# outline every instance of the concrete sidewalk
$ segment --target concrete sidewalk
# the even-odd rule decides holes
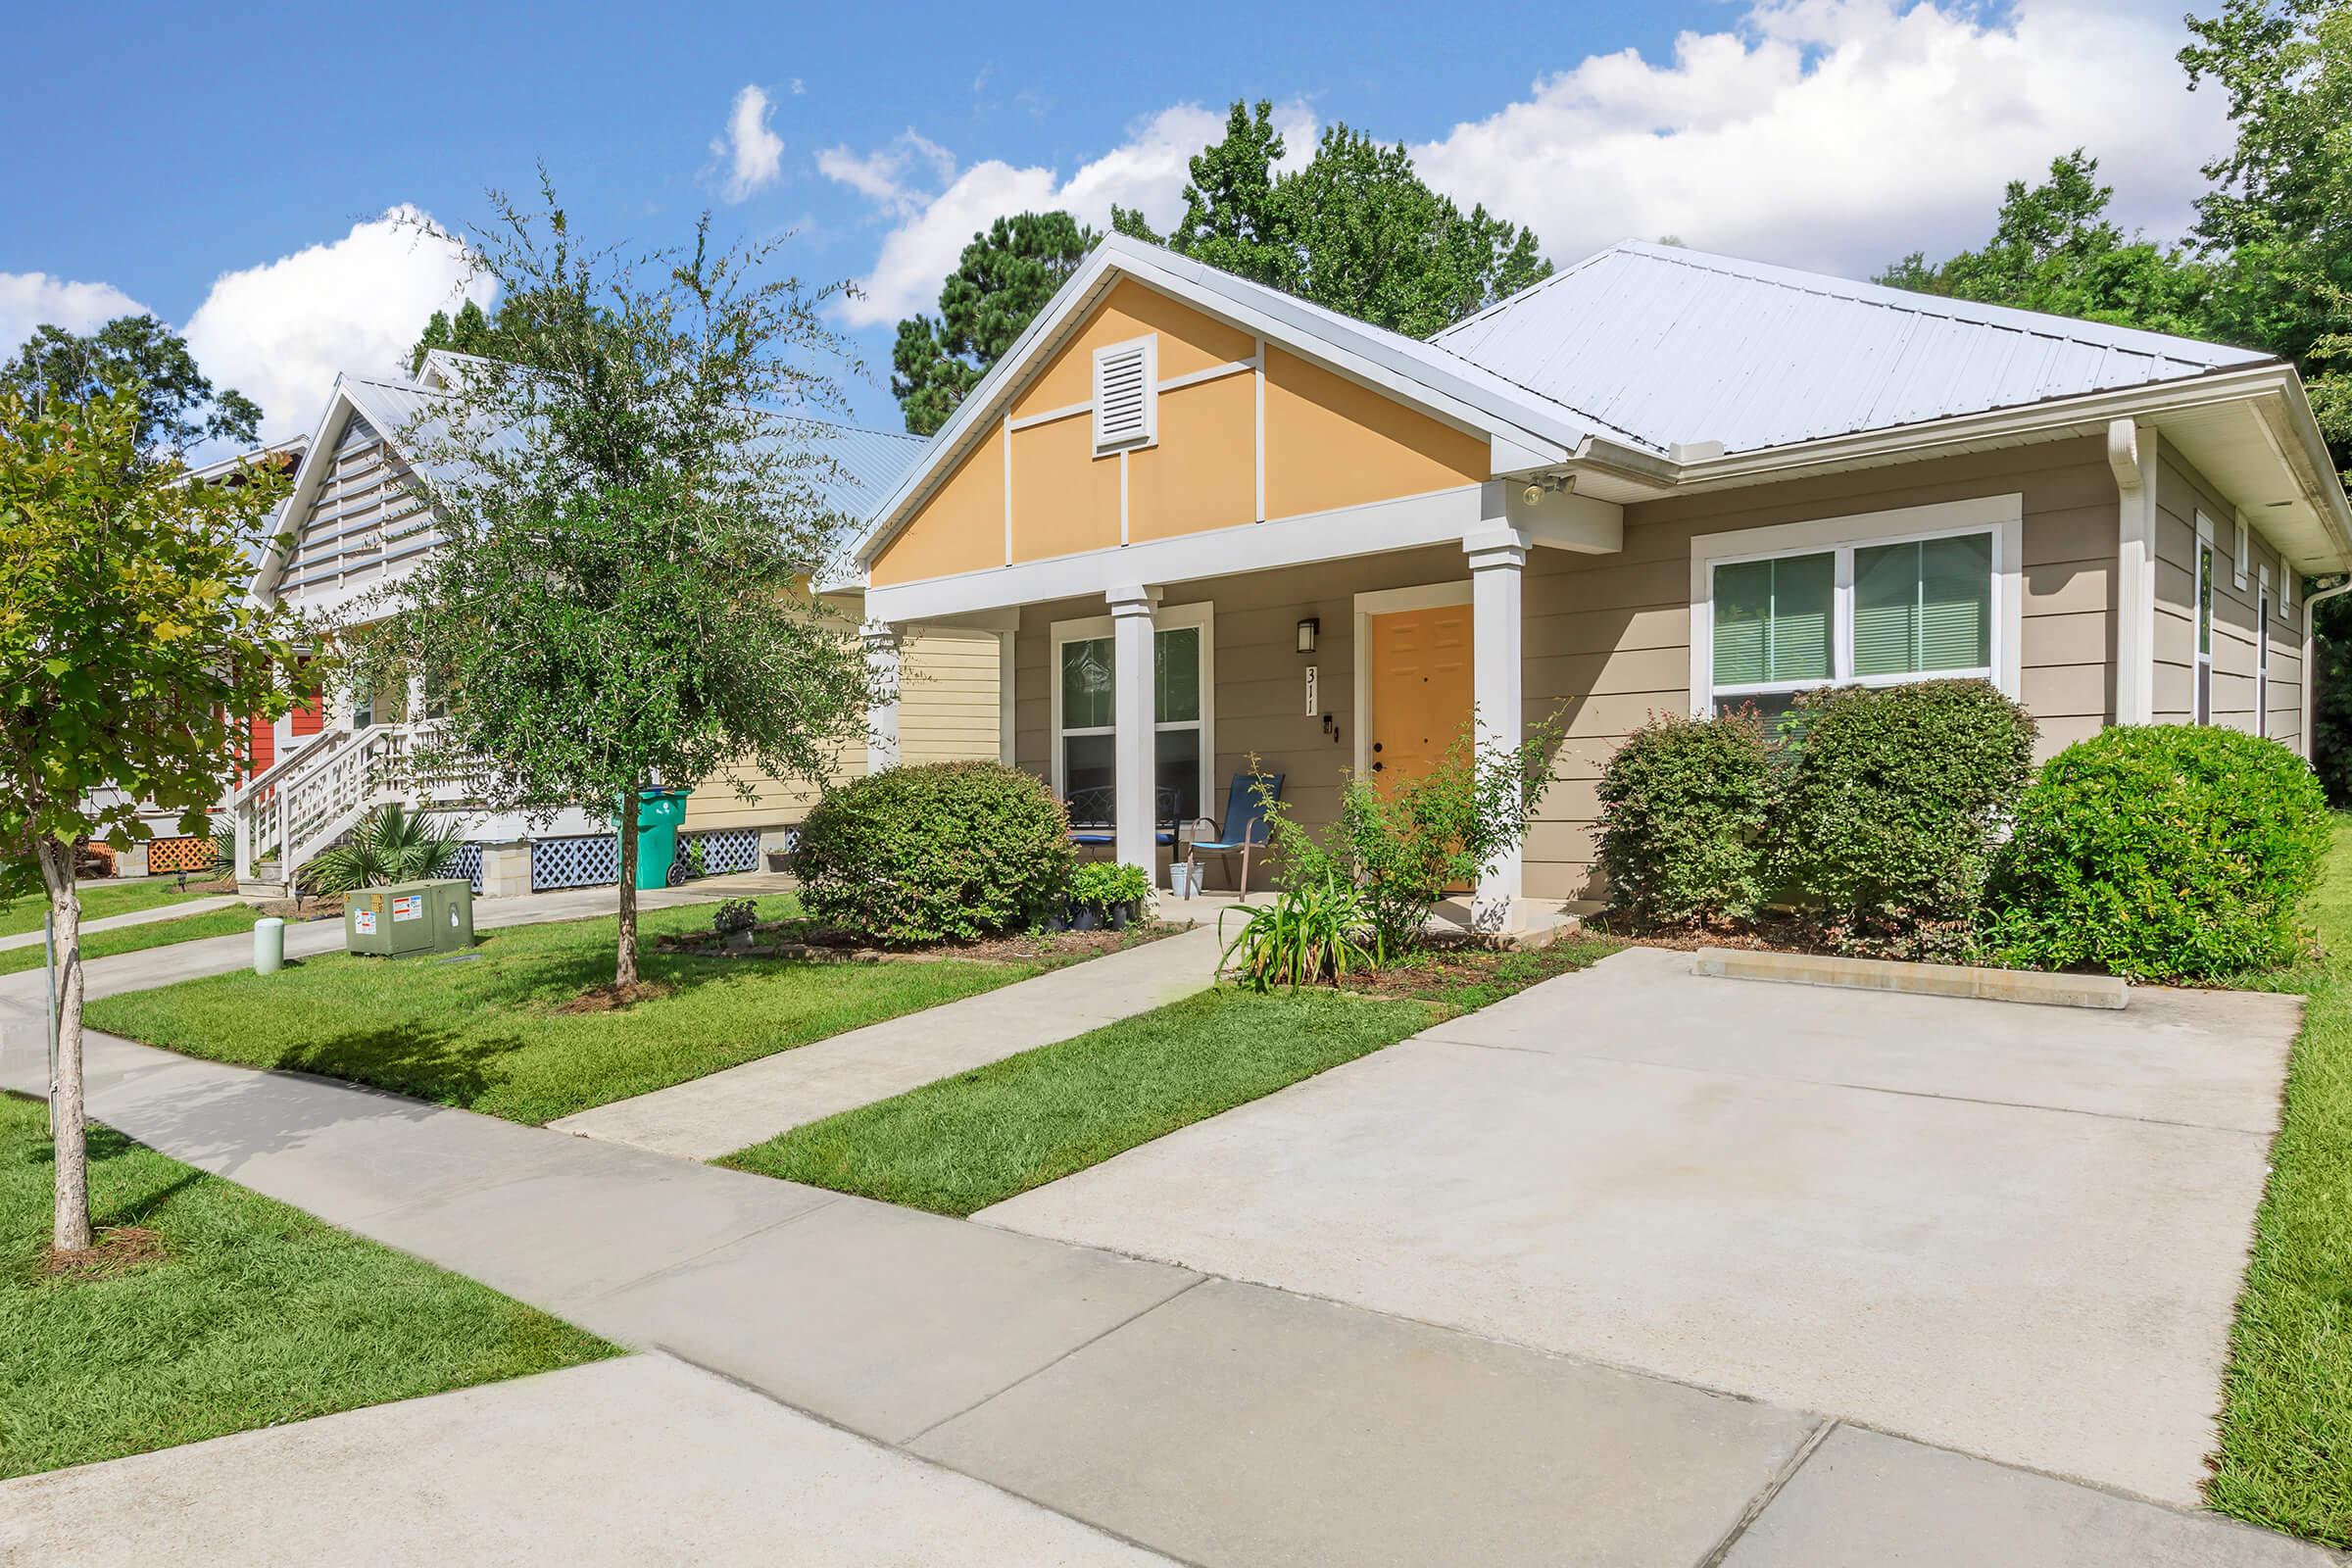
[[[116,915],[81,921],[80,932],[85,937],[90,934],[200,914],[236,906],[244,901],[233,895],[216,895],[168,904]],[[37,930],[0,938],[0,952],[41,945],[45,932]]]
[[[1907,1560],[2083,1565],[2332,1562],[2328,1554],[2232,1525],[1903,1442],[1851,1433],[1821,1417],[1335,1303],[305,1078],[206,1063],[94,1036],[89,1088],[93,1114],[139,1141],[640,1348],[665,1349],[805,1412],[1147,1546],[1197,1563],[1698,1564],[1729,1559],[1753,1568]],[[399,1539],[444,1473],[430,1451],[400,1459],[383,1489],[358,1491],[343,1540]],[[98,1487],[27,1546],[64,1558],[155,1511],[139,1487]],[[236,1468],[247,1527],[277,1520],[318,1478],[299,1445]],[[546,1555],[495,1545],[512,1488],[456,1495],[446,1524],[482,1523],[489,1560]],[[582,1527],[627,1531],[628,1493],[579,1488]],[[11,1049],[0,1083],[38,1090],[38,1054]],[[0,1513],[42,1485],[38,1480],[0,1488]]]
[[[634,1568],[649,1563],[953,1564],[981,1568],[1127,1568],[1165,1560],[1000,1491],[849,1435],[666,1356],[641,1355],[339,1414],[25,1479],[0,1487],[0,1562],[406,1566],[420,1563],[544,1562]]]
[[[1060,968],[1025,981],[831,1037],[665,1089],[576,1113],[548,1124],[555,1129],[694,1160],[710,1160],[804,1124],[1036,1048],[1050,1045],[1210,988],[1220,949],[1214,929],[1200,928]]]

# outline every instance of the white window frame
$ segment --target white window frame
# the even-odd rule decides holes
[[[2189,610],[2192,657],[2191,722],[2208,726],[2212,721],[2212,648],[2216,620],[2209,608],[2209,595],[2218,599],[2218,586],[2211,583],[2217,557],[2211,520],[2200,513],[2195,519],[2194,563]]]
[[[1156,333],[1095,348],[1091,364],[1090,401],[1092,431],[1092,455],[1099,459],[1156,446],[1156,404],[1160,387],[1156,356]],[[1123,440],[1106,440],[1103,431],[1104,399],[1102,394],[1104,362],[1111,358],[1141,351],[1142,434]]]
[[[2268,710],[2271,635],[2269,621],[2273,600],[2268,567],[2263,566],[2257,590],[2258,599],[2255,625],[2256,653],[2255,685],[2256,736],[2268,739]]]
[[[1984,677],[2014,700],[2022,697],[2022,492],[1694,536],[1691,541],[1690,669],[1690,710],[1699,717],[1713,713],[1721,697],[1784,696],[1828,685],[1890,686],[1934,679]],[[1973,534],[1990,534],[1990,663],[1980,668],[1866,676],[1853,676],[1853,557],[1856,549]],[[1713,585],[1716,566],[1825,552],[1834,554],[1832,674],[1827,680],[1806,680],[1715,688],[1712,675]]]
[[[1154,651],[1158,632],[1197,627],[1200,634],[1200,707],[1198,721],[1153,722],[1155,733],[1200,730],[1199,798],[1204,813],[1213,808],[1215,760],[1213,710],[1214,675],[1212,601],[1159,607],[1153,617]],[[1087,726],[1065,731],[1062,722],[1062,676],[1061,650],[1066,643],[1114,638],[1113,618],[1107,615],[1051,622],[1050,632],[1051,713],[1049,773],[1056,799],[1068,799],[1064,741],[1071,736],[1115,735],[1117,726]]]

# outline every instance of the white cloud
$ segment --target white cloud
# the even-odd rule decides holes
[[[710,142],[710,153],[724,166],[723,196],[729,203],[740,203],[756,191],[775,181],[779,175],[784,143],[768,124],[772,105],[765,91],[755,85],[747,85],[736,94],[723,134]]]
[[[109,283],[66,280],[41,272],[0,273],[0,360],[14,355],[41,324],[54,324],[74,333],[85,333],[120,316],[152,314],[145,307]]]
[[[803,78],[796,76],[789,78],[788,87],[790,94],[794,96],[805,96],[807,88]]]
[[[1026,211],[1065,210],[1098,228],[1108,227],[1111,205],[1140,209],[1156,228],[1171,225],[1182,211],[1181,192],[1189,177],[1189,159],[1223,134],[1224,114],[1185,103],[1168,108],[1132,126],[1127,141],[1078,168],[1064,180],[1055,170],[988,160],[957,171],[952,154],[909,130],[892,143],[861,156],[840,147],[818,155],[819,172],[860,193],[894,221],[857,297],[845,301],[842,316],[853,327],[886,323],[935,305],[941,280],[954,269],[965,243],[997,218]],[[1287,162],[1298,162],[1311,150],[1316,121],[1302,102],[1278,108],[1274,118],[1286,137]]]
[[[424,216],[410,206],[356,224],[343,238],[219,277],[183,330],[199,365],[217,386],[233,387],[258,401],[264,412],[262,436],[271,440],[309,431],[337,373],[405,374],[407,355],[432,311],[452,308],[469,296],[488,306],[494,285],[470,277],[456,243],[432,238],[415,226]]]
[[[1766,0],[1746,11],[1735,30],[1681,35],[1670,62],[1652,63],[1630,51],[1592,57],[1536,82],[1529,97],[1413,150],[1424,176],[1448,193],[1533,226],[1552,259],[1568,263],[1616,238],[1674,235],[1696,247],[1860,276],[1916,248],[1937,257],[1985,237],[2006,180],[2040,176],[2054,157],[2082,144],[2097,157],[2120,221],[2169,239],[2184,227],[2202,164],[2229,141],[2218,94],[2189,94],[2173,55],[2184,40],[2177,12],[2093,0],[2025,0],[1994,20],[1966,5],[1869,0]]]

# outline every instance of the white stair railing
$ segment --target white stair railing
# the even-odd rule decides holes
[[[485,763],[474,758],[426,777],[419,766],[438,726],[430,721],[341,732],[308,749],[283,773],[274,768],[257,777],[236,797],[237,875],[248,880],[257,861],[275,859],[277,881],[290,887],[300,866],[351,829],[369,808],[393,803],[415,808],[447,808],[480,802]]]

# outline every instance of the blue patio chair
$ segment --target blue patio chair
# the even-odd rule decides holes
[[[1082,850],[1113,850],[1116,844],[1115,786],[1102,786],[1072,791],[1065,804],[1070,826],[1069,842]],[[1179,830],[1177,791],[1157,789],[1155,801],[1157,820],[1153,836],[1155,845],[1174,848]]]
[[[1203,851],[1220,853],[1230,866],[1232,855],[1238,852],[1242,859],[1238,891],[1246,897],[1250,862],[1253,852],[1267,847],[1269,835],[1266,807],[1255,785],[1256,775],[1236,773],[1229,784],[1226,813],[1222,830],[1216,840],[1193,840],[1188,858],[1193,867],[1192,875],[1198,887],[1198,854]],[[1286,774],[1263,775],[1266,798],[1279,803]]]

